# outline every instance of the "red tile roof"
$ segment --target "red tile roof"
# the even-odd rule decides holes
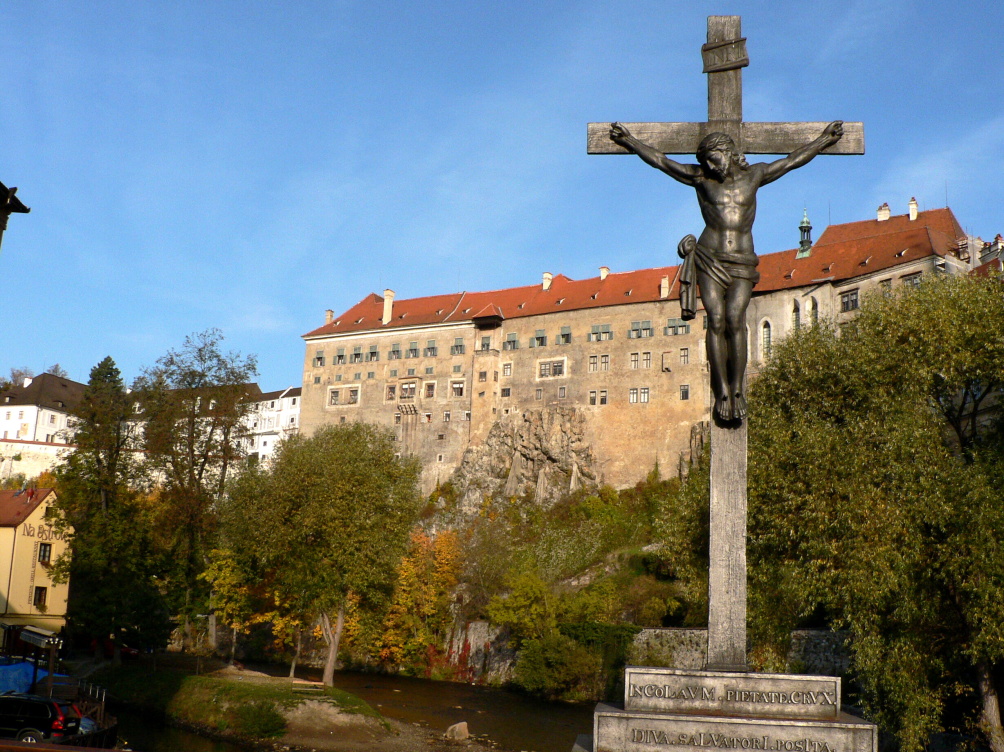
[[[8,490],[0,490],[0,527],[15,527],[23,522],[41,503],[48,495],[52,493],[52,489],[29,489],[24,491]]]
[[[571,310],[577,310],[660,300],[661,279],[669,277],[669,299],[679,298],[678,265],[618,273],[575,281],[561,274],[555,275],[547,291],[541,284],[484,292],[465,292],[393,301],[393,319],[382,325],[383,297],[371,294],[331,322],[303,335],[308,338],[344,333],[466,321],[495,314],[507,319]],[[755,294],[805,286],[817,281],[837,281],[860,276],[933,255],[943,256],[955,250],[959,238],[966,235],[949,208],[922,212],[912,222],[907,215],[894,216],[885,221],[870,220],[827,227],[807,258],[796,259],[797,249],[762,255],[758,269],[762,275]]]
[[[989,261],[973,269],[972,273],[974,276],[987,277],[995,277],[1004,273],[1004,260],[997,258]]]

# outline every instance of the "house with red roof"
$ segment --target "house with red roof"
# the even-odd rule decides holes
[[[0,599],[2,603],[0,622],[17,626],[31,625],[58,632],[65,623],[69,583],[56,584],[52,580],[52,567],[67,547],[63,532],[56,530],[52,524],[50,508],[56,501],[55,490],[30,488],[21,490],[0,490]]]
[[[475,467],[486,489],[521,495],[593,480],[623,487],[642,479],[657,464],[664,475],[684,469],[712,407],[704,345],[706,320],[701,310],[691,321],[682,320],[679,296],[679,265],[620,272],[601,266],[598,276],[580,280],[545,272],[537,284],[483,292],[461,292],[399,300],[392,290],[369,295],[339,316],[327,310],[323,325],[307,332],[300,423],[307,435],[324,424],[362,420],[392,428],[403,453],[421,458],[425,491],[448,480],[459,466]],[[873,219],[831,226],[813,243],[808,216],[802,221],[798,248],[760,255],[760,279],[747,313],[751,368],[770,355],[771,344],[795,329],[825,318],[840,322],[854,315],[866,295],[918,284],[926,275],[971,273],[985,244],[967,236],[949,208],[921,211],[912,199],[905,214],[894,216],[884,204]]]

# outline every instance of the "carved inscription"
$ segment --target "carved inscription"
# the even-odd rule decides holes
[[[632,728],[630,741],[636,743],[654,745],[728,749],[761,750],[768,752],[838,752],[838,748],[833,746],[825,740],[804,738],[793,739],[772,737],[768,735],[750,736],[737,736],[712,732],[682,733],[675,734],[663,730],[647,728]]]
[[[746,690],[731,688],[726,688],[725,693],[726,701],[754,703],[792,704],[811,705],[817,704],[822,705],[836,706],[836,694],[829,692],[797,691],[785,692]]]
[[[712,687],[688,686],[676,687],[666,684],[647,684],[643,685],[631,684],[629,692],[629,697],[668,699],[716,701],[716,688]]]

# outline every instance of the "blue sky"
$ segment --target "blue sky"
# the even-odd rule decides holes
[[[755,237],[760,254],[795,247],[804,206],[818,235],[827,224],[870,218],[883,201],[902,214],[911,195],[927,210],[950,204],[965,229],[988,240],[1004,229],[998,198],[1004,155],[1004,72],[998,47],[1004,12],[999,4],[850,0],[838,3],[533,1],[483,2],[70,2],[7,0],[0,8],[0,181],[16,186],[32,214],[12,216],[0,253],[0,374],[17,365],[41,370],[57,361],[81,382],[104,355],[113,356],[129,381],[190,333],[218,326],[230,348],[258,355],[264,390],[300,384],[304,347],[300,335],[322,324],[324,308],[341,312],[369,293],[392,287],[400,297],[533,284],[544,270],[583,279],[605,264],[615,271],[673,264],[678,238],[702,228],[693,193],[633,158],[585,155],[587,121],[704,120],[707,89],[699,55],[709,14],[741,14],[751,60],[743,75],[745,120],[865,121],[866,156],[824,157],[761,191]]]

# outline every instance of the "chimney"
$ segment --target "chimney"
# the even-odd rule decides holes
[[[885,221],[889,220],[891,215],[890,208],[888,203],[884,203],[878,207],[877,214],[877,221]]]
[[[601,281],[606,279],[610,272],[608,265],[599,267]]]
[[[667,299],[669,295],[670,287],[669,276],[665,275],[661,278],[660,285],[660,299]]]
[[[551,285],[553,276],[550,272],[544,272],[542,276],[542,287],[543,291],[548,291]]]
[[[918,204],[916,198],[912,197],[908,203],[908,207],[909,217],[910,221],[916,221],[918,214]]]
[[[333,321],[334,317],[332,309],[325,309],[325,324],[329,324]]]
[[[384,289],[382,324],[386,325],[391,321],[393,314],[393,303],[395,296],[394,290],[389,289]]]

